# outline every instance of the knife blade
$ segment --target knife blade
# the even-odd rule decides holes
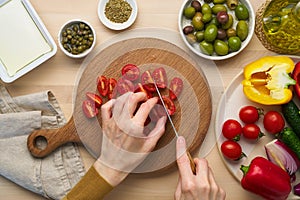
[[[159,98],[162,103],[162,105],[169,121],[176,136],[177,139],[179,137],[179,135],[172,120],[167,108],[163,100],[162,96],[154,79],[151,77],[153,81],[155,88]],[[194,175],[195,173],[196,175],[196,166],[192,157],[189,151],[186,151],[188,157],[190,162],[191,169]]]

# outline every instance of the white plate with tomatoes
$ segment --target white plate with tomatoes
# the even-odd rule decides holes
[[[265,130],[275,127],[287,127],[288,125],[283,118],[280,121],[279,116],[277,123],[272,122],[266,115],[269,111],[275,111],[275,117],[279,114],[283,117],[281,110],[281,105],[276,105],[272,106],[255,103],[247,99],[243,91],[242,81],[244,80],[243,72],[240,72],[233,80],[226,89],[219,103],[216,115],[215,128],[215,132],[217,139],[217,145],[222,158],[230,173],[239,181],[243,178],[243,174],[239,167],[242,165],[249,165],[252,159],[258,156],[267,157],[265,150],[264,145],[275,139],[275,135],[269,131]],[[240,145],[233,145],[234,153],[230,152],[226,149],[226,145],[232,145],[231,142],[227,143],[228,139],[226,137],[234,137],[225,131],[227,130],[230,129],[229,125],[234,126],[237,131],[247,125],[243,122],[245,115],[239,113],[243,113],[242,109],[246,109],[246,112],[254,113],[253,108],[263,110],[264,115],[260,115],[257,121],[255,119],[258,116],[254,114],[248,120],[254,119],[254,123],[265,136],[259,137],[257,132],[249,131],[249,135],[241,134],[240,139],[236,142]],[[299,108],[300,106],[300,102],[297,96],[294,95],[293,99]],[[239,160],[236,155],[240,155],[244,153],[247,156],[242,156]],[[295,63],[300,61],[300,58],[293,58]],[[300,179],[298,177],[295,183],[298,183]],[[224,126],[225,136],[222,132]],[[224,143],[225,148],[222,149],[222,144]],[[240,128],[238,124],[242,125]],[[292,199],[294,198],[291,193]],[[252,139],[256,137],[258,139]],[[230,124],[230,120],[232,120]]]

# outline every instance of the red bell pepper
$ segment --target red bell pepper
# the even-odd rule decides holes
[[[293,69],[292,77],[296,82],[296,84],[292,87],[294,87],[294,91],[298,97],[299,99],[300,97],[300,60],[295,66],[294,71]]]
[[[243,171],[244,175],[241,181],[242,187],[246,190],[252,192],[265,198],[269,200],[285,200],[288,196],[291,191],[291,187],[290,176],[283,169],[264,158],[258,156],[251,161],[250,166],[246,166],[242,165],[240,169]]]

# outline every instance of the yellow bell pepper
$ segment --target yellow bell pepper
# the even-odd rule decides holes
[[[283,104],[289,102],[292,98],[292,91],[289,87],[289,85],[293,85],[297,82],[288,75],[293,71],[294,67],[294,63],[292,59],[286,56],[267,56],[259,59],[245,66],[244,71],[244,79],[242,82],[243,87],[243,91],[246,97],[251,101],[266,105],[278,105]]]

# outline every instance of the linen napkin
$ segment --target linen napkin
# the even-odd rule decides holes
[[[4,177],[25,188],[33,192],[50,199],[62,199],[80,179],[85,173],[84,165],[80,156],[78,147],[74,144],[70,143],[59,148],[50,155],[43,159],[35,158],[31,155],[27,148],[27,137],[34,129],[44,129],[57,128],[62,126],[67,122],[54,95],[49,91],[21,96],[12,98],[5,87],[0,84],[0,174]]]

